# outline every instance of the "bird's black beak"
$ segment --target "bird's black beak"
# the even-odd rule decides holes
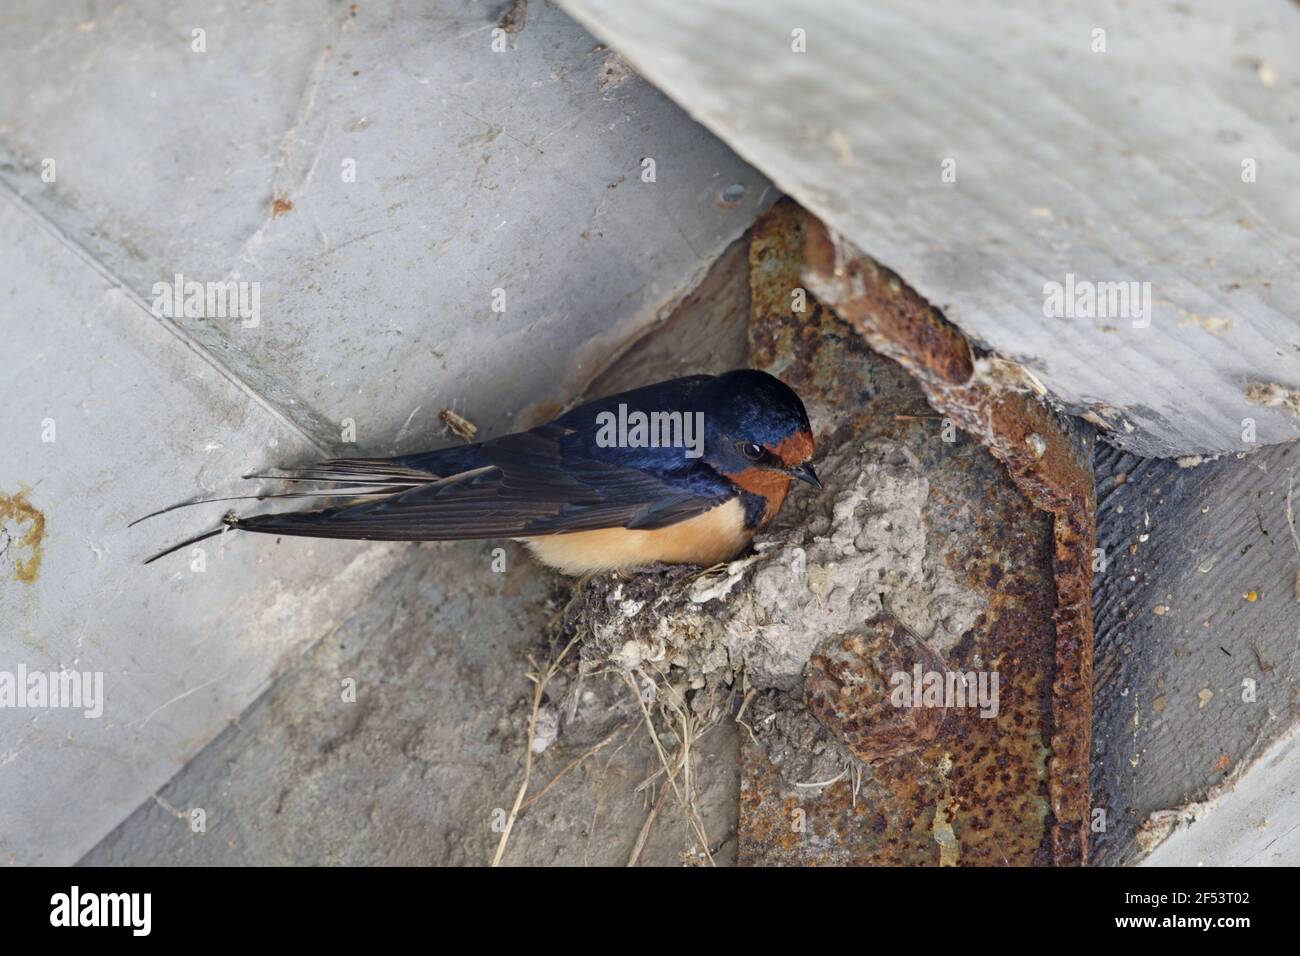
[[[806,463],[802,465],[791,469],[787,472],[792,476],[813,486],[819,493],[823,487],[811,464]]]

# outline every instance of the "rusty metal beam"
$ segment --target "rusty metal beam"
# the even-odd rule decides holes
[[[1056,607],[1053,616],[1056,631],[1050,771],[1053,859],[1058,864],[1087,862],[1088,770],[1092,677],[1091,580],[1096,530],[1089,441],[1063,423],[1042,401],[1043,387],[1019,366],[973,348],[959,331],[899,278],[808,215],[806,224],[804,280],[811,291],[862,334],[873,349],[901,364],[921,386],[930,404],[978,439],[1007,469],[1013,482],[1032,503],[1053,516]]]

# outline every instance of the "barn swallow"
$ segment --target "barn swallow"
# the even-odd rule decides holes
[[[736,557],[778,513],[795,478],[822,488],[811,464],[815,444],[805,409],[795,391],[765,371],[737,370],[722,374],[686,376],[584,403],[540,427],[481,442],[391,458],[344,458],[281,474],[244,476],[334,484],[329,490],[245,497],[347,497],[345,504],[312,511],[225,517],[222,526],[156,554],[147,563],[229,529],[279,535],[393,541],[509,538],[524,542],[541,562],[570,574],[627,569],[656,563],[710,565]]]

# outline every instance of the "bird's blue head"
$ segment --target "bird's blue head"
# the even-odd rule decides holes
[[[744,489],[768,496],[779,491],[783,497],[790,478],[797,478],[820,489],[821,485],[811,465],[815,446],[805,406],[792,389],[770,374],[756,370],[736,370],[715,377],[703,387],[701,396],[705,409],[705,437],[703,458],[713,468]]]

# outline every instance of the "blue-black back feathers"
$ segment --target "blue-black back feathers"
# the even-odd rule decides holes
[[[681,378],[606,397],[572,409],[546,425],[478,443],[386,459],[338,459],[280,476],[297,481],[344,482],[340,497],[367,495],[324,510],[230,518],[226,523],[235,529],[287,535],[382,540],[441,540],[524,537],[614,527],[654,529],[680,522],[722,504],[738,492],[720,467],[738,438],[772,445],[809,426],[805,408],[792,390],[765,372],[742,370],[718,375]],[[598,415],[617,412],[622,404],[628,412],[704,413],[704,457],[688,457],[682,448],[604,446],[598,439]],[[762,513],[753,502],[746,502],[749,515]]]

